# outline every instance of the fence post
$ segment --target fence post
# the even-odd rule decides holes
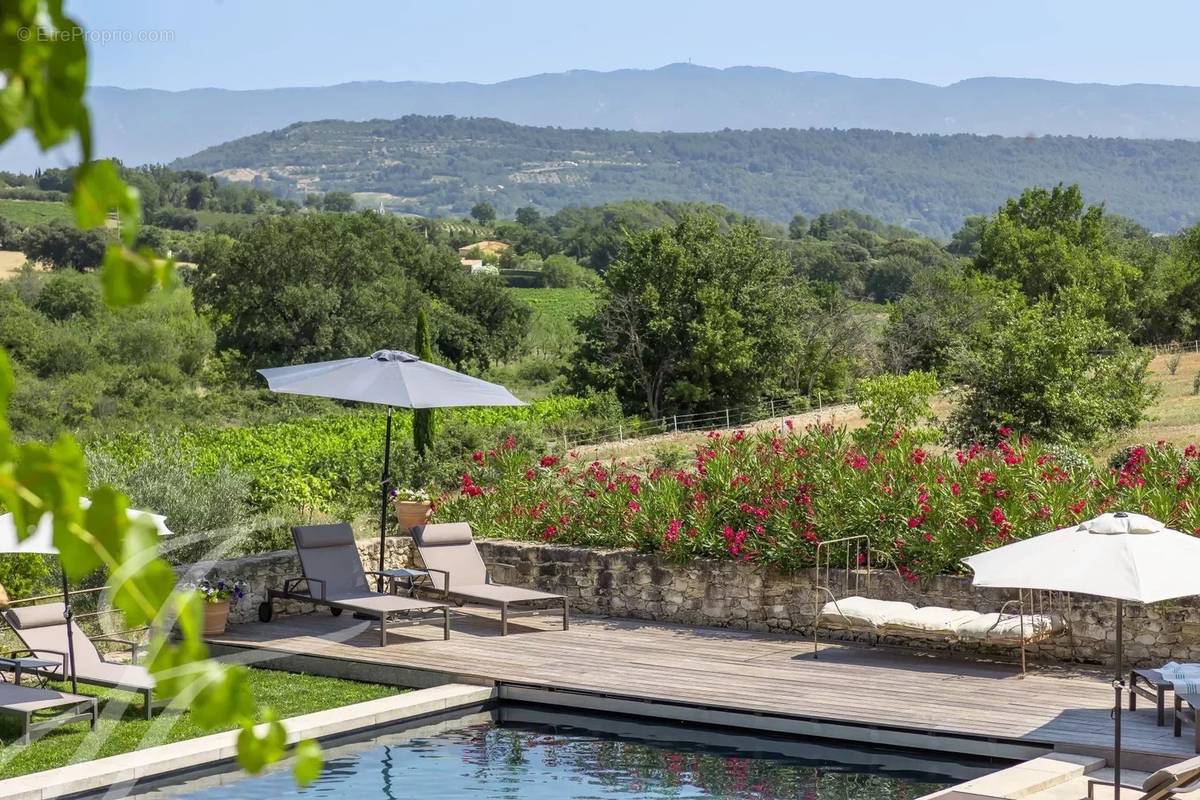
[[[623,433],[623,424],[619,422],[618,427],[618,435],[619,441],[623,441],[624,438]]]
[[[725,410],[725,427],[727,430],[730,426],[730,409],[727,407]]]
[[[817,409],[820,410],[823,408],[821,397],[821,393],[818,389],[816,393],[817,399]]]
[[[678,420],[677,415],[673,415],[673,432],[678,434]]]
[[[770,413],[770,417],[775,418],[775,409],[774,402],[773,398],[769,398]]]

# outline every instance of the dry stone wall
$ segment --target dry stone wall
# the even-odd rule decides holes
[[[579,613],[768,632],[811,637],[815,592],[811,570],[792,575],[726,560],[699,560],[683,563],[629,550],[604,550],[497,540],[480,540],[480,548],[495,581],[565,594]],[[1126,652],[1130,662],[1158,666],[1169,660],[1200,661],[1200,604],[1191,599],[1147,607],[1126,607]],[[1103,662],[1110,660],[1116,638],[1113,602],[1079,595],[1072,597],[1069,619],[1072,634],[1029,647],[1029,655],[1036,660]],[[911,585],[892,572],[873,573],[871,597],[992,613],[1017,596],[1014,591],[974,588],[967,577],[942,576]],[[284,577],[301,574],[295,552],[282,551],[216,563],[212,570],[224,577],[247,581],[249,596],[230,614],[233,622],[253,620],[269,586],[280,586]],[[390,568],[418,563],[410,538],[389,538],[384,562]],[[980,652],[979,646],[886,637],[882,642],[932,649]],[[865,592],[865,576],[860,573],[834,588],[838,598]],[[366,568],[376,568],[379,542],[362,540],[359,546]],[[276,613],[302,613],[311,609],[300,603],[278,603]],[[822,637],[866,639],[862,633],[822,631]],[[1016,653],[1011,648],[984,653],[1012,660]]]

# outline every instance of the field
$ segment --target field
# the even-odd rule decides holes
[[[8,220],[22,227],[56,221],[71,222],[73,217],[70,207],[63,203],[40,201],[5,199],[0,199],[0,217]]]
[[[1175,375],[1171,375],[1168,367],[1169,357],[1164,355],[1156,357],[1151,364],[1153,380],[1159,383],[1162,388],[1160,396],[1148,412],[1149,419],[1128,434],[1121,437],[1110,447],[1104,451],[1103,456],[1121,447],[1132,444],[1152,444],[1160,440],[1180,445],[1200,442],[1200,396],[1194,392],[1193,383],[1200,374],[1200,353],[1191,352],[1181,355]]]
[[[4,280],[17,274],[26,260],[24,254],[18,251],[8,251],[0,250],[0,280]]]

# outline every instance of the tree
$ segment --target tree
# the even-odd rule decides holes
[[[950,419],[950,434],[956,442],[993,439],[1002,425],[1042,440],[1088,447],[1136,426],[1158,391],[1146,381],[1150,354],[1132,345],[1127,337],[1078,303],[1041,301],[1029,307],[1017,302],[1004,311],[1008,320],[993,336],[960,353],[957,374],[962,384],[962,396]]]
[[[107,241],[103,233],[98,230],[81,230],[72,226],[56,222],[51,224],[34,226],[26,230],[21,242],[22,249],[31,261],[42,263],[56,269],[72,268],[81,271],[88,271],[100,266],[107,250]]]
[[[604,274],[603,296],[595,312],[581,322],[583,341],[573,378],[579,387],[613,389],[626,405],[658,417],[668,405],[679,410],[718,406],[757,397],[778,388],[784,379],[786,359],[794,343],[794,310],[802,292],[781,252],[751,226],[736,226],[724,234],[713,217],[689,217],[677,225],[629,235],[617,259]]]
[[[438,350],[459,367],[470,361],[484,366],[515,351],[527,328],[529,311],[495,278],[464,275],[456,256],[449,250],[427,244],[415,229],[394,218],[371,214],[308,214],[262,217],[236,241],[211,242],[199,251],[194,296],[197,307],[212,315],[221,346],[236,348],[251,367],[365,355],[382,348],[415,349],[412,309],[429,305]]]
[[[860,381],[856,388],[856,401],[863,415],[869,422],[864,435],[868,441],[878,443],[892,436],[896,430],[908,430],[933,414],[929,399],[939,390],[936,376],[930,372],[914,371],[902,375],[885,374]]]
[[[790,239],[798,240],[803,238],[809,234],[809,221],[806,216],[800,213],[795,213],[791,219],[788,226],[788,235]]]
[[[953,362],[957,351],[988,338],[1003,322],[1003,314],[1021,304],[1022,298],[1015,286],[989,276],[963,272],[955,267],[917,273],[909,291],[889,308],[887,324],[880,342],[885,368],[901,373],[917,370],[935,371],[945,380],[953,379]]]
[[[413,435],[414,447],[419,457],[423,457],[433,444],[435,429],[434,413],[432,409],[415,409],[413,419]],[[416,339],[419,350],[418,354],[421,359],[429,363],[433,363],[434,357],[426,311],[422,309],[418,312],[416,324]]]
[[[961,228],[955,232],[946,248],[950,254],[975,259],[980,253],[980,240],[987,217],[982,215],[970,215],[965,219]]]
[[[492,224],[496,219],[496,212],[493,206],[489,203],[485,201],[481,201],[474,204],[470,211],[470,216],[481,224],[486,225]]]
[[[1078,185],[1065,187],[1061,184],[1049,190],[1038,187],[1026,189],[1019,198],[1009,199],[994,216],[983,223],[975,266],[979,271],[1016,282],[1030,300],[1055,299],[1064,291],[1073,290],[1077,299],[1090,298],[1091,309],[1124,331],[1133,328],[1134,288],[1141,274],[1136,268],[1116,255],[1110,247],[1105,231],[1103,205],[1086,206]]]
[[[542,218],[540,213],[535,207],[529,206],[526,206],[516,209],[515,216],[516,222],[525,227],[533,227],[539,224]],[[474,216],[474,209],[471,214]]]
[[[420,291],[394,258],[390,230],[376,222],[377,215],[318,214],[285,218],[263,217],[231,246],[203,251],[194,291],[196,306],[213,314],[220,346],[238,349],[252,367],[325,360],[368,354],[378,349],[414,349],[410,309],[419,304]]]
[[[560,254],[555,254],[546,258],[541,266],[542,285],[547,288],[570,288],[596,281],[593,273],[579,265],[573,258]]]
[[[355,200],[350,193],[341,191],[332,191],[327,193],[323,196],[322,203],[322,207],[324,211],[331,212],[351,212],[355,210],[356,206]]]

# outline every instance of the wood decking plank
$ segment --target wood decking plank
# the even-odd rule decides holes
[[[451,641],[441,641],[439,628],[421,625],[392,634],[386,647],[380,647],[372,626],[316,614],[279,618],[271,623],[234,626],[214,641],[245,647],[399,666],[495,681],[799,717],[818,720],[1057,745],[1102,747],[1110,744],[1112,690],[1108,674],[1084,669],[1037,668],[1022,680],[1011,665],[925,657],[853,646],[822,645],[822,659],[811,659],[811,642],[785,636],[739,631],[704,629],[636,620],[575,617],[569,631],[561,631],[554,616],[511,621],[510,635],[502,638],[493,613],[474,610],[453,620]],[[1190,755],[1190,739],[1175,739],[1168,728],[1155,727],[1153,710],[1140,710],[1125,717],[1124,740],[1127,749],[1162,755]]]

